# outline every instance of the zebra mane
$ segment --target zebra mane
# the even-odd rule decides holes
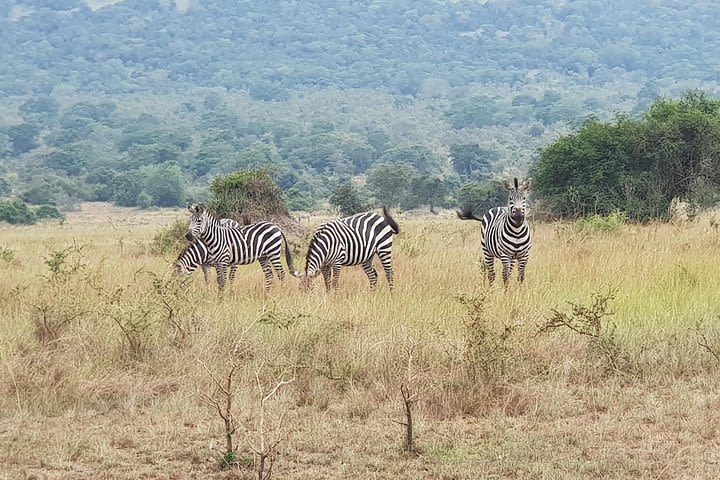
[[[518,179],[516,176],[514,179],[514,185],[515,189],[519,189],[519,184]]]

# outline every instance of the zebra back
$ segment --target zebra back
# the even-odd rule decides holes
[[[374,254],[387,253],[391,251],[393,234],[399,233],[399,227],[384,206],[382,215],[372,212],[366,212],[343,218],[326,222],[319,226],[311,239],[307,254],[305,275],[311,277],[316,275],[322,266],[331,263],[337,263],[348,266],[361,264],[372,258]]]

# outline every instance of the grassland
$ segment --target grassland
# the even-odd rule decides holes
[[[0,478],[257,478],[253,448],[266,451],[274,442],[272,477],[285,479],[672,478],[717,478],[720,467],[720,234],[717,217],[703,216],[690,223],[626,226],[612,232],[580,232],[568,224],[534,224],[535,243],[524,286],[487,288],[481,280],[478,222],[461,222],[448,216],[419,219],[398,217],[402,230],[395,243],[396,290],[390,294],[384,282],[372,293],[360,268],[343,270],[339,292],[327,295],[321,286],[306,294],[292,277],[265,296],[259,265],[241,267],[234,287],[222,297],[204,285],[199,272],[183,283],[171,274],[172,255],[154,253],[155,235],[186,215],[181,211],[137,212],[88,205],[61,224],[0,228]],[[216,407],[225,408],[222,389],[233,366],[231,411],[237,428],[232,438],[245,465],[223,468],[219,459],[225,447],[225,427]],[[401,390],[412,397],[416,453],[405,453],[405,410]],[[565,326],[543,328],[551,318],[562,318],[577,328],[594,319],[597,336],[580,334]],[[301,266],[305,238],[294,238]]]

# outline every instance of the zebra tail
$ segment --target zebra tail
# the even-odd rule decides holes
[[[285,256],[288,267],[289,272],[292,276],[299,277],[299,272],[295,268],[293,263],[292,254],[290,249],[289,244],[284,234],[281,234],[285,245]]]
[[[472,208],[467,206],[463,206],[458,212],[456,209],[456,213],[459,219],[464,220],[469,220],[484,221],[480,216],[480,218],[475,215]]]
[[[401,231],[398,224],[390,214],[386,206],[382,206],[383,211],[383,215],[385,219],[395,234],[397,234]]]

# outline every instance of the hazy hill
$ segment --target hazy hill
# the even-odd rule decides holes
[[[41,174],[71,198],[95,199],[94,186],[110,185],[111,178],[86,177],[99,167],[131,173],[149,165],[177,165],[184,183],[207,185],[207,177],[249,165],[268,164],[279,166],[281,184],[313,199],[322,198],[343,176],[364,174],[378,162],[392,163],[408,155],[387,156],[395,147],[423,147],[435,155],[430,173],[448,178],[454,174],[446,157],[455,144],[477,144],[491,162],[482,176],[523,174],[538,149],[591,114],[608,119],[614,112],[640,113],[659,95],[679,95],[693,87],[715,94],[720,92],[716,77],[720,61],[720,21],[714,1],[698,1],[689,6],[670,0],[620,1],[409,1],[324,1],[150,0],[112,1],[52,0],[0,1],[0,154],[5,182],[15,191],[30,189],[23,180]],[[116,198],[113,191],[99,197]]]

